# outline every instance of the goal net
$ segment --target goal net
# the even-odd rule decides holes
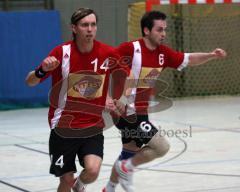
[[[240,3],[235,0],[234,4],[231,0],[218,2],[211,1],[198,3],[192,0],[186,1],[182,4],[178,3],[177,1],[157,0],[149,0],[144,3],[134,3],[129,6],[129,24],[128,29],[129,40],[133,40],[141,37],[140,24],[140,20],[146,9],[146,3],[148,10],[159,10],[167,14],[168,18],[168,24],[166,44],[176,50],[187,52],[208,52],[216,48],[222,48],[228,52],[228,58],[221,60],[212,60],[207,65],[203,65],[187,68],[180,72],[170,69],[163,71],[160,76],[160,79],[165,81],[170,85],[166,92],[163,94],[172,97],[202,96],[211,95],[232,95],[240,93]]]

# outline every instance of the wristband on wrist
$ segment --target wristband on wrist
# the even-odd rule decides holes
[[[46,74],[46,73],[47,72],[43,71],[42,66],[41,67],[35,70],[35,76],[39,78],[43,78]]]

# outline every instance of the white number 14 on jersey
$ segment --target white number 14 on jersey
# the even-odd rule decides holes
[[[107,60],[106,58],[100,67],[100,69],[107,71],[109,67],[108,68],[109,61],[108,57]],[[94,65],[94,72],[97,72],[98,66],[98,58],[97,58],[90,63]]]

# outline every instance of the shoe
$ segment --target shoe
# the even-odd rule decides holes
[[[117,160],[114,165],[114,167],[117,173],[118,173],[119,181],[120,184],[126,192],[132,192],[134,191],[133,182],[133,170],[127,169],[125,165],[126,164],[126,160],[121,160],[123,161]]]
[[[102,192],[115,192],[116,188],[116,187],[118,183],[115,183],[109,180],[107,184],[102,190]]]

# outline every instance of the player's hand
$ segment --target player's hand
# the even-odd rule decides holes
[[[106,100],[105,107],[107,111],[115,111],[117,109],[112,98],[108,96],[107,96]]]
[[[116,100],[115,98],[114,103],[116,107],[116,108],[115,112],[116,110],[119,115],[120,115],[124,113],[125,111],[125,107],[126,105],[119,100]]]
[[[52,71],[57,68],[60,63],[59,60],[58,60],[53,56],[49,56],[47,57],[43,60],[43,61],[41,65],[42,65],[42,67],[43,71],[48,72],[48,71]]]
[[[223,49],[217,48],[211,53],[217,58],[224,58],[228,55],[227,54]]]

